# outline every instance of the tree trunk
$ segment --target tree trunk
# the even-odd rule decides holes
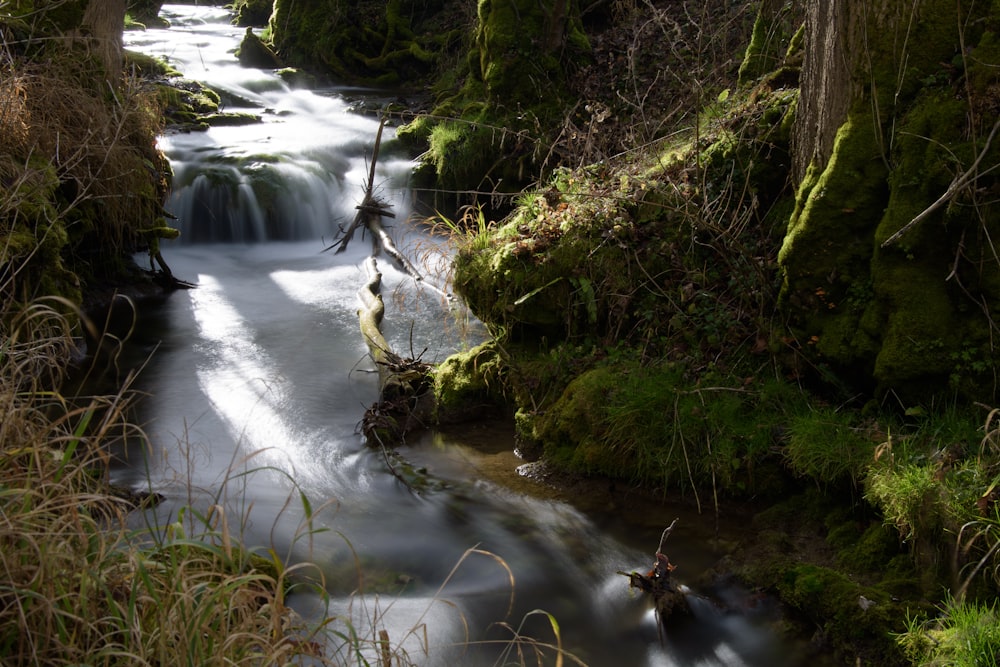
[[[123,50],[123,33],[126,8],[126,0],[91,0],[86,6],[78,34],[91,40],[106,74],[106,79],[116,87],[121,78]]]
[[[807,7],[805,50],[793,146],[794,173],[798,183],[796,205],[778,258],[785,276],[781,299],[793,336],[809,365],[833,369],[850,389],[885,397],[908,406],[946,394],[991,404],[1000,394],[1000,368],[994,342],[1000,331],[1000,264],[990,239],[1000,238],[1000,215],[996,198],[984,194],[1000,188],[997,173],[983,166],[996,163],[996,90],[1000,90],[1000,59],[994,35],[1000,32],[1000,11],[995,3],[957,3],[953,0],[869,0],[809,0]]]
[[[803,179],[807,167],[811,164],[824,168],[830,157],[836,132],[844,121],[853,96],[851,88],[852,50],[847,43],[849,36],[848,24],[850,0],[808,1],[806,13],[806,48],[800,80],[802,95],[799,103],[793,140],[794,177],[799,181]]]

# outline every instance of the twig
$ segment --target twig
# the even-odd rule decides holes
[[[674,527],[678,520],[676,517],[667,528],[662,532],[660,540],[657,549],[657,553],[663,553],[663,549],[665,541],[670,535]]]
[[[928,207],[882,243],[880,248],[886,248],[894,243],[913,227],[931,215],[951,199],[963,188],[978,178],[977,169],[989,150],[992,142],[1000,126],[1000,119],[998,119],[993,126],[982,150],[970,168],[955,178],[944,194]]]

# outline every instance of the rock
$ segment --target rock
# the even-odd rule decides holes
[[[277,54],[254,33],[251,27],[248,27],[237,53],[238,60],[243,67],[266,69],[277,69],[282,68],[283,64]]]

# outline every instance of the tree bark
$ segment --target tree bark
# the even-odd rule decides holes
[[[806,46],[800,81],[802,93],[799,103],[793,139],[793,166],[795,179],[800,182],[810,164],[823,169],[831,156],[836,133],[846,118],[853,96],[851,77],[853,55],[849,37],[849,0],[814,1],[807,2],[806,19]]]
[[[123,33],[126,8],[126,0],[91,0],[86,7],[78,34],[91,40],[96,50],[96,54],[104,68],[107,81],[116,88],[121,79],[123,51]]]

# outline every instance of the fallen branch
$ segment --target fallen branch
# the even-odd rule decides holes
[[[375,172],[385,121],[383,117],[378,128],[363,201],[356,208],[357,212],[351,224],[338,241],[325,248],[323,252],[336,248],[335,254],[345,251],[354,234],[359,227],[367,228],[372,237],[373,255],[377,257],[383,251],[392,259],[397,268],[416,280],[422,280],[422,277],[410,261],[396,247],[391,237],[386,231],[381,221],[383,217],[395,218],[390,204],[376,197],[374,184]]]
[[[880,247],[886,248],[894,243],[913,227],[930,216],[942,206],[953,198],[957,193],[976,180],[979,176],[978,167],[988,152],[992,142],[1000,126],[1000,120],[998,118],[986,140],[984,147],[970,168],[954,179],[943,195],[919,214],[883,242]]]
[[[362,421],[362,429],[371,444],[379,443],[391,470],[386,443],[392,444],[402,439],[406,432],[423,425],[433,412],[433,394],[431,390],[430,365],[416,359],[405,359],[393,352],[381,329],[385,308],[381,292],[382,275],[379,270],[376,257],[384,251],[399,269],[415,280],[421,280],[420,274],[408,259],[398,250],[382,224],[382,217],[393,217],[391,206],[374,195],[374,177],[385,121],[384,117],[379,126],[365,190],[365,196],[352,223],[339,240],[323,250],[336,249],[336,253],[344,252],[358,227],[369,230],[372,237],[372,254],[364,262],[366,282],[358,292],[361,305],[358,311],[360,329],[379,377],[379,401],[367,410]]]
[[[381,331],[381,325],[384,315],[384,303],[380,291],[382,274],[378,271],[376,259],[370,256],[364,263],[367,279],[364,286],[359,290],[358,295],[362,305],[358,312],[360,329],[369,351],[378,371],[380,391],[388,383],[388,367],[387,358],[389,347]]]

